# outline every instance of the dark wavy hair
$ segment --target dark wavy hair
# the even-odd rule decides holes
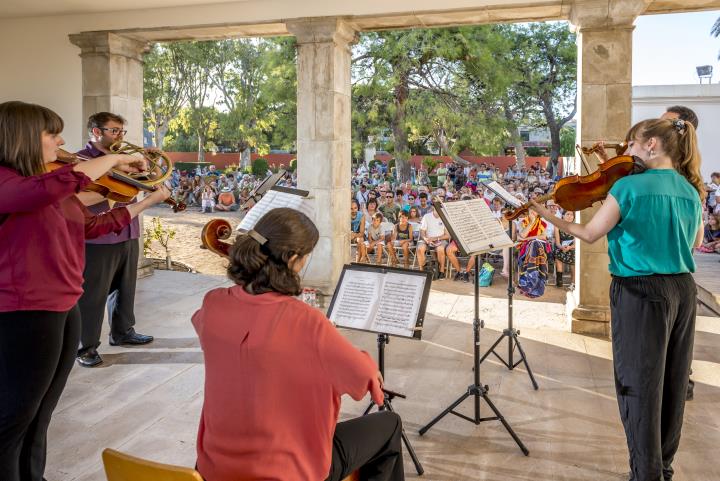
[[[302,293],[301,278],[287,264],[296,253],[299,259],[312,252],[319,239],[319,234],[315,224],[304,214],[291,208],[277,208],[266,213],[255,225],[254,230],[268,241],[263,245],[249,235],[238,235],[234,244],[230,251],[230,263],[227,276],[253,294],[272,292],[294,296]]]
[[[63,121],[55,112],[43,106],[19,101],[9,101],[0,104],[0,164],[14,169],[21,175],[26,177],[40,174],[45,172],[45,165],[43,157],[42,138],[43,132],[55,135],[63,131]]]

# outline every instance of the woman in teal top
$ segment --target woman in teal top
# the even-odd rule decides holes
[[[590,244],[607,235],[608,241],[609,269],[613,277],[610,296],[614,372],[617,396],[630,454],[631,481],[671,481],[673,474],[671,464],[679,444],[693,343],[696,305],[696,287],[691,275],[695,268],[692,252],[702,241],[701,201],[705,198],[695,128],[683,120],[652,119],[637,123],[628,133],[628,153],[644,161],[648,168],[644,173],[625,177],[615,183],[602,206],[586,225],[571,223],[557,218],[545,207],[533,201],[533,209],[558,228]]]

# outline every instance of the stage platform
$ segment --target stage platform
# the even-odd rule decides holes
[[[392,338],[386,349],[386,384],[389,389],[405,393],[409,399],[394,401],[395,410],[402,416],[407,432],[426,471],[422,478],[416,475],[409,457],[405,456],[407,478],[434,481],[484,480],[493,481],[621,481],[628,471],[626,446],[614,394],[610,345],[607,341],[576,335],[546,325],[546,320],[563,312],[563,305],[531,303],[534,309],[523,307],[521,339],[541,389],[535,392],[522,368],[511,372],[492,359],[481,365],[481,381],[489,386],[491,398],[530,450],[530,457],[525,457],[498,421],[476,425],[448,415],[422,437],[416,432],[464,391],[472,379],[472,334],[469,296],[459,296],[449,303],[447,293],[432,291],[423,341]],[[50,481],[104,481],[100,453],[107,446],[152,460],[188,466],[194,466],[196,429],[202,402],[203,358],[190,319],[208,289],[228,284],[224,277],[157,271],[153,276],[139,281],[136,312],[139,332],[155,335],[156,342],[140,348],[109,347],[105,325],[100,352],[106,363],[94,369],[74,368],[51,423],[46,478]],[[715,318],[699,317],[694,362],[695,400],[688,404],[680,449],[675,464],[675,481],[717,481],[720,477],[717,447],[720,443],[720,325]],[[504,299],[489,299],[483,315],[490,326],[482,331],[481,346],[486,349],[496,338],[506,317],[495,317],[506,310]],[[377,341],[373,334],[342,331],[356,345],[375,354]],[[360,415],[367,403],[343,399],[342,418]],[[470,414],[473,405],[468,400],[458,410]],[[483,415],[491,415],[484,404]]]
[[[715,316],[720,316],[720,255],[716,254],[706,254],[696,253],[694,256],[696,263],[696,270],[694,276],[698,289],[698,299],[701,305],[701,310],[703,314]]]

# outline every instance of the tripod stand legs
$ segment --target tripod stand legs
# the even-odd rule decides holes
[[[529,455],[529,451],[497,408],[487,395],[487,388],[484,386],[470,385],[467,391],[428,424],[419,430],[419,434],[422,435],[447,414],[452,414],[466,420],[478,425],[482,422],[499,420],[516,443],[526,457]],[[476,411],[474,419],[467,416],[454,410],[458,406],[466,399],[471,396],[475,396]],[[479,398],[483,399],[496,416],[490,417],[480,417],[478,408],[479,404]]]
[[[518,366],[522,362],[525,366],[534,389],[538,390],[539,386],[530,367],[524,350],[518,338],[519,333],[516,329],[511,328],[507,329],[504,329],[502,333],[494,343],[480,359],[479,363],[481,363],[491,354],[495,355],[507,368],[511,370]],[[500,356],[495,350],[495,349],[505,337],[508,337],[509,347],[509,358],[507,361]],[[513,362],[512,355],[515,346],[517,346],[521,356],[517,362]]]
[[[422,475],[424,473],[424,469],[421,464],[415,452],[406,435],[405,430],[403,425],[401,432],[401,437],[404,444],[412,460],[418,475]],[[383,406],[379,407],[379,412],[386,409],[391,412],[395,412],[390,401],[386,398]],[[363,414],[363,416],[369,414],[372,409],[375,405],[374,403],[370,403],[370,404]]]

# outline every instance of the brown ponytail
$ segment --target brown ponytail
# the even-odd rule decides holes
[[[639,122],[632,127],[627,136],[628,140],[638,139],[644,142],[653,137],[659,138],[663,150],[672,160],[674,169],[689,181],[698,192],[702,202],[707,195],[700,171],[701,157],[698,149],[696,131],[691,122],[677,119],[651,119]]]
[[[230,264],[228,268],[228,277],[254,294],[260,294],[272,291],[287,295],[298,295],[302,292],[301,279],[287,264],[295,254],[300,258],[310,253],[314,248],[319,238],[318,230],[313,223],[305,214],[290,208],[278,208],[270,211],[261,218],[254,227],[255,231],[267,240],[263,245],[250,235],[239,235],[230,251]]]

